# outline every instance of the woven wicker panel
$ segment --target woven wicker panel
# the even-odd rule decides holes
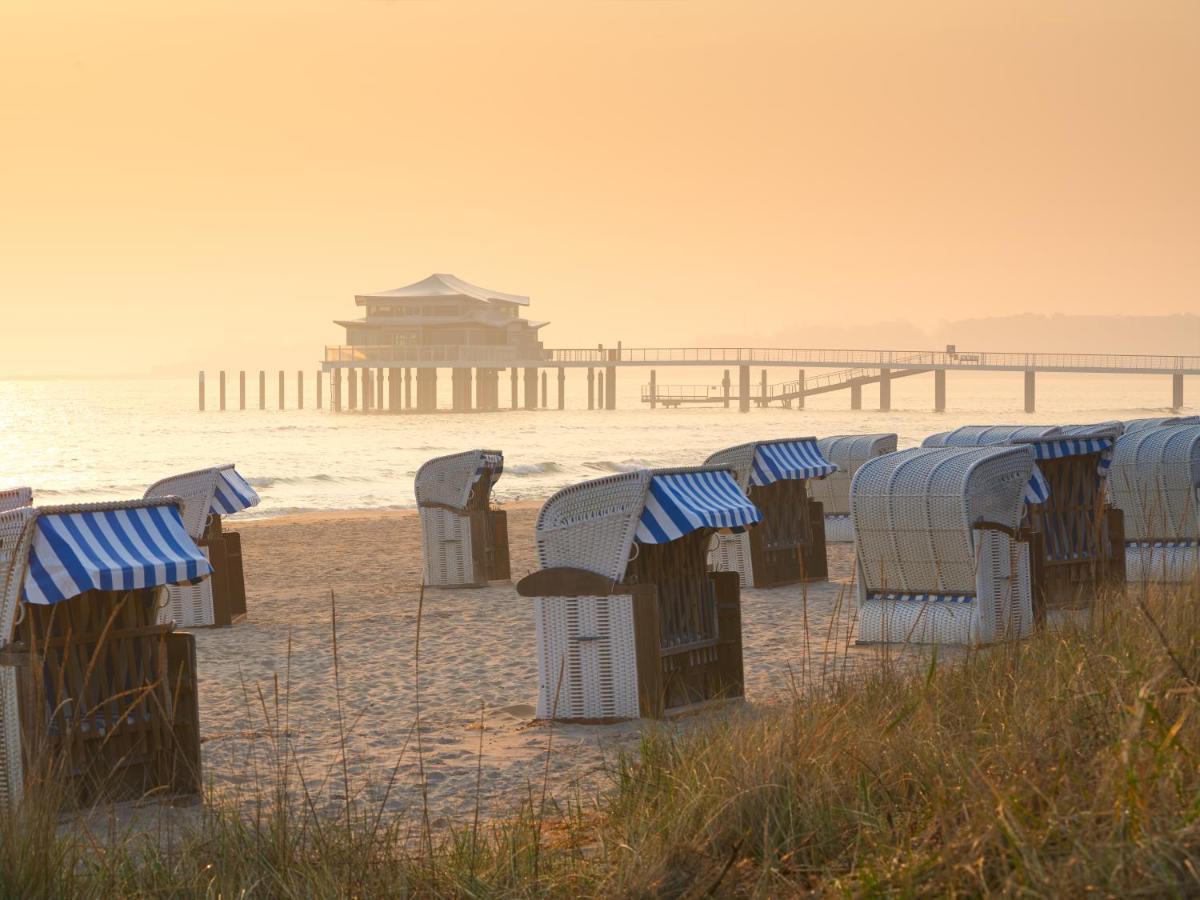
[[[990,531],[976,531],[975,540],[978,551],[978,562],[976,595],[979,612],[978,639],[980,643],[993,643],[1001,640],[1022,638],[1029,633],[1033,625],[1032,594],[1029,570],[1028,545],[1016,543],[1005,533]]]
[[[631,595],[619,595],[607,597],[538,597],[533,600],[536,627],[539,680],[537,716],[543,719],[612,719],[637,718],[639,714],[636,650]]]
[[[652,474],[649,470],[639,470],[580,483],[561,490],[549,498],[539,512],[536,531],[540,568],[573,567],[585,569],[617,581],[623,577],[629,559],[633,538]]]
[[[866,643],[904,643],[972,645],[978,643],[978,611],[976,603],[945,603],[882,599],[873,597],[859,603],[858,641]]]
[[[1156,545],[1152,543],[1127,543],[1126,548],[1126,578],[1128,582],[1187,583],[1193,582],[1200,578],[1200,544],[1169,546]]]
[[[897,435],[893,433],[876,434],[830,436],[819,440],[816,444],[826,459],[838,466],[838,471],[823,479],[814,479],[809,482],[809,493],[812,499],[821,501],[826,515],[848,515],[850,510],[849,500],[851,479],[862,464],[871,458],[895,451],[897,447]],[[827,530],[826,541],[842,540],[852,540],[852,537],[833,538]]]
[[[1165,417],[1145,418],[1126,420],[1122,423],[1126,433],[1156,428],[1189,424],[1193,425],[1200,424],[1200,416],[1187,416],[1185,417]]]
[[[1029,439],[1050,436],[1058,433],[1057,426],[1001,425],[967,425],[951,431],[930,436],[922,446],[969,447],[997,446],[1019,439]]]
[[[748,488],[756,451],[759,442],[750,442],[721,450],[709,456],[704,465],[719,465],[731,467],[739,487],[745,492]]]
[[[189,536],[198,541],[203,537],[208,520],[213,497],[219,476],[219,466],[169,477],[153,484],[144,495],[146,499],[173,496],[180,497],[184,503],[182,512],[183,522]]]
[[[476,476],[485,459],[486,454],[498,454],[501,452],[478,449],[430,459],[417,470],[414,487],[415,493],[419,505],[430,503],[447,505],[459,509],[466,508]]]
[[[1179,425],[1159,428],[1147,428],[1128,432],[1117,441],[1108,479],[1111,502],[1123,512],[1126,537],[1131,541],[1175,541],[1200,539],[1200,504],[1197,497],[1197,487],[1200,483],[1200,425]]]
[[[1032,450],[1021,448],[937,449],[906,450],[871,459],[860,467],[851,484],[851,502],[857,552],[868,591],[899,591],[955,594],[975,592],[976,584],[972,524],[981,519],[1017,527],[1023,506],[1022,495],[1033,465]]]
[[[470,518],[440,507],[424,507],[419,510],[422,527],[422,543],[425,566],[425,584],[432,586],[456,586],[473,585],[477,582],[472,556]]]
[[[710,565],[716,571],[738,572],[740,587],[749,587],[754,585],[754,579],[750,545],[750,537],[748,531],[735,534],[715,534],[716,544],[710,556]]]
[[[0,512],[26,507],[31,505],[33,501],[32,489],[28,487],[19,487],[0,491]]]
[[[215,625],[212,579],[206,579],[197,585],[169,585],[163,588],[164,595],[156,620],[160,624],[173,623],[180,628],[209,627]],[[211,558],[208,549],[202,548],[206,558]]]

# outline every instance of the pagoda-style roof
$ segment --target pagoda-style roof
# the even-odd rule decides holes
[[[355,300],[360,306],[371,300],[394,298],[430,298],[454,296],[464,296],[483,301],[496,301],[517,304],[523,306],[529,305],[529,297],[495,291],[468,283],[450,274],[434,274],[424,279],[404,287],[381,292],[357,295]]]

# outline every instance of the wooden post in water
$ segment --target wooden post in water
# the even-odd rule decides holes
[[[944,412],[946,408],[946,369],[936,369],[934,372],[935,383],[934,384],[934,410],[938,412]]]
[[[358,370],[354,368],[348,368],[346,374],[348,379],[347,394],[347,409],[353,411],[357,409],[358,401],[357,397],[358,391]]]
[[[750,408],[750,367],[747,365],[739,365],[739,412],[744,413],[748,412]]]
[[[544,368],[541,372],[541,408],[545,410],[548,406],[548,373]]]
[[[515,366],[510,368],[511,396],[511,409],[515,410],[519,409],[518,390],[518,370]]]
[[[302,370],[297,370],[297,409],[303,410],[304,406],[304,375]]]
[[[220,370],[219,375],[219,407],[222,412],[226,409],[226,374],[224,370]]]
[[[279,370],[278,375],[278,409],[283,410],[285,407],[285,374],[284,370]]]
[[[260,370],[259,377],[259,410],[265,410],[266,404],[265,370]]]
[[[557,370],[558,392],[558,409],[561,410],[565,409],[565,368],[560,366]]]
[[[731,402],[731,383],[730,370],[726,368],[722,381],[724,408],[730,408]]]
[[[317,370],[316,375],[316,408],[319,410],[323,408],[323,374],[321,370]]]
[[[198,388],[199,412],[205,412],[205,375],[204,371],[199,371]]]
[[[595,371],[592,367],[588,367],[587,372],[587,408],[592,411],[595,407]]]
[[[1024,374],[1024,387],[1025,413],[1031,413],[1035,412],[1035,393],[1036,389],[1035,382],[1035,370],[1031,369],[1027,369]]]
[[[239,410],[245,410],[246,406],[246,374],[244,370],[239,371]]]
[[[605,379],[605,409],[610,410],[616,410],[616,367],[611,365],[606,368]],[[618,349],[608,351],[609,360],[619,360],[620,356],[620,342],[618,342]]]
[[[389,411],[394,414],[400,413],[402,406],[402,381],[400,368],[391,368],[388,373],[389,407]]]
[[[759,404],[760,408],[767,408],[768,390],[768,374],[765,368],[760,372],[760,397]]]
[[[1172,373],[1172,410],[1177,410],[1182,409],[1184,402],[1184,382],[1182,373]]]
[[[406,367],[404,370],[404,401],[405,409],[413,409],[412,385],[411,368]]]
[[[850,401],[852,410],[861,410],[862,406],[862,388],[861,383],[855,382],[850,384]]]
[[[331,377],[331,409],[336,413],[342,412],[342,391],[341,387],[342,379],[342,371],[340,367],[333,370]]]
[[[652,369],[649,376],[649,403],[651,410],[656,409],[657,405],[657,399],[656,370]]]
[[[891,411],[891,370],[886,368],[881,368],[880,372],[879,405],[880,411]]]
[[[596,408],[603,409],[604,407],[605,390],[604,379],[604,372],[603,371],[596,373],[597,400]]]
[[[535,367],[526,367],[524,373],[524,405],[527,410],[537,409],[538,389],[538,369]]]
[[[798,369],[798,387],[796,401],[796,409],[805,409],[805,391],[806,375],[804,369]]]

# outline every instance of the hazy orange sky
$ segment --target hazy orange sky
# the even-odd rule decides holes
[[[925,326],[943,318],[1031,311],[1165,314],[1200,310],[1200,3],[845,3],[588,0],[549,2],[413,2],[406,0],[5,0],[0,17],[0,300],[4,317],[0,375],[315,365],[323,344],[341,340],[332,318],[354,316],[353,294],[403,285],[436,271],[532,297],[549,345],[686,343],[726,316],[733,331],[769,338],[778,329],[907,318]]]

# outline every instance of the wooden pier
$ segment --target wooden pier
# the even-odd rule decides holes
[[[650,382],[642,387],[641,401],[652,408],[700,405],[736,406],[741,412],[773,406],[803,408],[806,396],[847,390],[851,409],[862,409],[862,386],[879,384],[879,409],[890,410],[892,380],[926,374],[933,375],[933,410],[945,411],[947,374],[952,371],[1023,372],[1025,412],[1036,410],[1036,374],[1070,372],[1091,375],[1162,375],[1170,378],[1170,408],[1179,410],[1184,404],[1184,377],[1200,375],[1200,356],[1035,353],[926,351],[750,348],[622,348],[542,350],[536,359],[515,358],[513,347],[362,346],[328,347],[316,379],[316,408],[323,408],[326,395],[323,380],[328,379],[328,407],[332,412],[427,413],[438,411],[438,372],[448,369],[452,385],[451,412],[500,412],[502,374],[507,370],[510,385],[508,409],[566,409],[567,369],[586,370],[587,409],[616,410],[617,371],[622,368],[650,368]],[[707,384],[661,384],[658,379],[658,368],[721,369],[721,381]],[[296,372],[295,408],[304,408],[304,372]],[[794,370],[796,378],[771,384],[768,372],[781,368]],[[218,409],[226,410],[226,371],[219,372]],[[238,409],[246,409],[246,372],[239,372]],[[285,372],[278,372],[278,409],[286,409]],[[259,409],[266,409],[266,371],[259,371]],[[206,373],[199,373],[199,409],[206,409]],[[760,368],[757,390],[752,386],[751,369]],[[808,369],[832,369],[810,377]]]

